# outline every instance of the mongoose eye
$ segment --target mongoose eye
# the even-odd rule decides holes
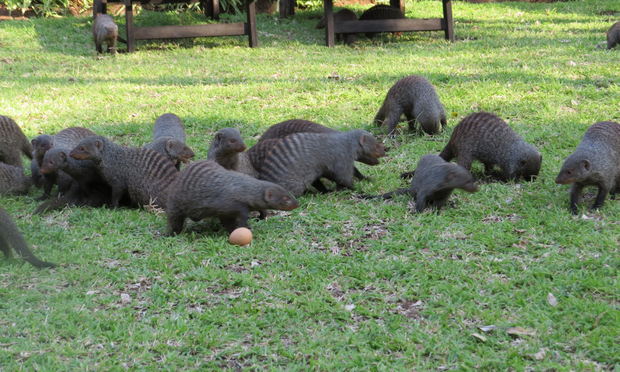
[[[566,172],[568,175],[572,174],[572,172],[573,171],[569,170]]]

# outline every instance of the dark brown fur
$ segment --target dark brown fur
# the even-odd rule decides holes
[[[611,49],[615,47],[616,45],[620,44],[620,22],[615,22],[610,28],[607,33],[607,49]]]
[[[90,190],[97,187],[102,184],[107,185],[94,163],[88,160],[76,160],[68,156],[69,150],[57,148],[52,148],[46,152],[40,172],[43,174],[49,174],[60,170],[72,178],[81,189],[84,194],[88,195]]]
[[[111,16],[106,14],[101,14],[96,17],[92,27],[93,39],[98,53],[103,53],[102,44],[105,42],[107,46],[106,50],[112,54],[116,54],[116,46],[118,34],[118,27]]]
[[[0,196],[5,195],[27,195],[32,185],[32,179],[24,175],[23,168],[10,165],[4,163],[0,163]]]
[[[370,8],[363,12],[359,18],[360,21],[367,20],[374,20],[397,19],[406,19],[405,15],[404,15],[400,9],[384,4],[379,4]],[[372,38],[378,34],[376,33],[367,33],[365,34],[368,38]]]
[[[30,142],[15,121],[9,117],[0,115],[0,162],[15,166],[22,167],[23,165],[21,156],[22,154],[32,160],[32,147]]]
[[[0,206],[0,249],[4,254],[6,258],[10,258],[12,254],[11,247],[14,249],[18,256],[19,256],[37,268],[53,268],[57,266],[52,263],[42,261],[35,256],[29,248],[24,238],[10,215]]]
[[[239,227],[248,227],[248,212],[268,209],[293,210],[299,206],[297,200],[281,187],[266,181],[261,181],[247,175],[225,169],[215,162],[209,161],[200,161],[191,164],[181,172],[179,176],[170,188],[167,212],[168,223],[172,235],[179,234],[182,230],[186,217],[196,221],[209,217],[218,218],[221,222],[230,232]]]
[[[345,21],[356,21],[357,17],[355,13],[348,9],[343,9],[333,14],[334,23]],[[337,42],[341,40],[347,45],[352,45],[356,40],[357,36],[358,35],[354,33],[348,34],[337,33],[335,34]],[[321,29],[325,28],[326,24],[326,20],[325,16],[321,18],[316,27],[316,29]]]
[[[210,146],[207,159],[216,162],[228,170],[239,172],[257,178],[259,173],[252,165],[250,160],[245,152],[246,146],[239,131],[234,128],[223,128],[215,134]]]
[[[144,148],[148,148],[156,151],[170,159],[179,171],[182,162],[186,163],[195,156],[194,152],[186,145],[186,135],[184,126],[181,120],[177,115],[171,113],[167,113],[157,117],[153,130],[153,141],[143,146]]]
[[[33,146],[31,165],[31,176],[34,184],[36,188],[41,188],[44,184],[45,180],[43,176],[40,171],[40,168],[42,164],[45,153],[51,148],[53,147],[53,142],[54,138],[52,135],[44,134],[36,137],[31,140],[32,148]]]
[[[131,148],[118,145],[103,136],[92,136],[81,141],[68,155],[77,160],[90,160],[95,164],[103,178],[112,187],[112,196],[111,209],[118,208],[121,198],[127,193],[133,202],[139,206],[154,205],[165,209],[169,186],[178,177],[178,172],[172,163],[162,155],[150,149],[138,148]]]
[[[596,209],[603,206],[606,196],[611,192],[612,196],[617,193],[620,185],[620,123],[604,121],[593,124],[586,132],[581,142],[573,154],[566,159],[555,182],[559,184],[572,184],[570,199],[570,208],[573,215],[578,213],[578,205],[581,201],[584,187],[593,186],[598,187],[598,193],[592,209]]]
[[[496,115],[484,112],[472,114],[463,119],[454,129],[448,143],[439,155],[447,161],[457,158],[457,163],[469,171],[473,161],[477,160],[483,163],[487,174],[492,171],[495,164],[503,171],[502,178],[506,180],[516,180],[522,178],[529,181],[538,176],[541,167],[542,157],[536,148],[525,141],[507,125],[507,123]]]

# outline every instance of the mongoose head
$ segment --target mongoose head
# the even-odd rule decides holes
[[[578,181],[581,179],[586,178],[592,168],[590,161],[586,159],[577,160],[573,160],[569,158],[565,161],[555,182],[559,184],[570,184]]]
[[[45,153],[40,171],[41,173],[46,174],[56,171],[61,168],[61,166],[67,162],[67,155],[65,151],[55,148],[53,148]]]
[[[274,185],[266,189],[264,195],[264,199],[268,206],[273,209],[289,211],[293,210],[299,207],[299,203],[290,193],[280,186]]]
[[[91,136],[86,138],[79,142],[77,146],[69,153],[69,156],[77,160],[97,160],[100,156],[104,150],[105,146],[103,137],[99,136]]]
[[[187,146],[180,141],[176,139],[169,139],[166,143],[166,150],[170,158],[177,159],[187,164],[196,154]]]
[[[241,152],[245,150],[246,146],[241,137],[239,130],[232,128],[223,128],[216,133],[209,149],[208,154],[208,159],[215,159],[218,154],[233,153]]]
[[[33,156],[40,157],[44,156],[47,151],[53,147],[53,136],[45,134],[36,137],[31,140],[31,143],[33,147]]]
[[[446,175],[444,181],[444,188],[449,189],[459,188],[471,193],[479,191],[478,187],[475,184],[475,180],[473,176],[464,168],[456,164],[448,163],[449,164],[441,165],[441,167],[445,167]]]
[[[542,156],[535,147],[528,144],[528,151],[513,152],[517,154],[517,160],[512,163],[512,168],[506,173],[506,178],[510,180],[516,180],[522,178],[528,183],[538,176],[542,163]]]
[[[326,24],[326,19],[324,15],[319,21],[316,26],[316,29],[321,29],[325,28]]]
[[[380,163],[378,158],[386,156],[385,151],[383,147],[376,139],[372,134],[368,133],[364,133],[359,139],[360,149],[358,152],[357,162],[358,161],[368,165],[377,165]]]

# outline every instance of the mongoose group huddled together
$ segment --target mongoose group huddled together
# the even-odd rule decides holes
[[[27,195],[32,185],[45,188],[40,200],[50,199],[53,185],[58,185],[58,197],[45,201],[34,212],[40,213],[68,206],[110,207],[133,206],[165,211],[170,235],[181,234],[187,218],[197,221],[206,218],[217,218],[230,233],[238,227],[248,227],[249,212],[258,211],[260,218],[265,218],[267,209],[291,211],[300,205],[296,199],[311,187],[322,193],[329,192],[321,178],[332,181],[339,188],[354,189],[353,179],[367,179],[355,166],[356,161],[373,166],[386,154],[382,144],[370,133],[359,129],[342,132],[311,121],[295,119],[272,125],[249,150],[237,128],[223,128],[213,136],[206,160],[196,161],[181,170],[181,163],[190,161],[196,154],[187,146],[184,124],[177,115],[169,113],[160,116],[154,123],[153,141],[140,148],[122,146],[85,128],[73,127],[64,129],[54,135],[44,134],[29,141],[15,122],[8,117],[0,116],[0,194]],[[469,171],[474,160],[483,163],[485,173],[492,174],[497,165],[500,180],[535,180],[541,169],[542,157],[537,148],[526,142],[503,120],[493,113],[477,112],[462,119],[455,127],[448,142],[439,155],[427,154],[420,159],[415,170],[401,174],[402,178],[413,177],[409,188],[403,188],[378,196],[360,195],[361,198],[391,198],[395,195],[407,194],[416,199],[415,211],[421,213],[427,205],[438,211],[456,188],[473,193],[479,189]],[[613,122],[597,122],[589,128],[575,152],[567,158],[556,180],[560,184],[572,184],[569,209],[576,214],[584,186],[598,186],[599,192],[593,208],[601,207],[608,193],[615,194],[620,186],[620,124]],[[389,91],[374,120],[380,127],[385,119],[389,136],[394,136],[399,119],[404,114],[410,130],[417,128],[429,134],[437,134],[446,126],[446,113],[432,84],[423,77],[413,75],[399,80]],[[37,260],[28,249],[9,215],[0,209],[0,247],[8,257],[11,247],[36,267],[49,267],[54,265]],[[31,159],[31,178],[24,175],[21,154]]]

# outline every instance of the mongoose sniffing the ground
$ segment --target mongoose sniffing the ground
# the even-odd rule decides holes
[[[227,170],[215,162],[206,160],[192,163],[180,173],[175,182],[171,185],[166,209],[168,223],[172,236],[181,233],[186,217],[196,221],[209,217],[218,218],[228,231],[232,232],[236,227],[248,227],[248,212],[269,209],[274,209],[290,211],[298,207],[300,203],[283,188],[270,182],[262,181],[241,173]]]
[[[333,14],[334,23],[345,21],[356,21],[357,17],[354,12],[348,9],[343,9]],[[345,34],[337,33],[335,35],[338,42],[342,39],[346,45],[350,45],[354,43],[357,37],[357,34]],[[316,26],[316,29],[321,29],[325,28],[326,24],[326,19],[324,15],[320,20]]]
[[[246,174],[258,179],[258,170],[253,167],[250,160],[245,152],[246,146],[241,137],[239,130],[228,127],[220,130],[215,134],[208,151],[207,159],[216,162],[226,169]]]
[[[616,45],[620,44],[620,22],[615,22],[610,28],[607,33],[607,49],[611,49],[615,47]]]
[[[496,115],[491,113],[479,112],[465,117],[454,129],[448,143],[439,155],[445,160],[449,161],[456,157],[457,163],[469,171],[473,161],[478,160],[484,164],[485,173],[492,172],[494,165],[498,165],[503,173],[502,177],[506,180],[516,180],[523,177],[527,182],[538,176],[541,167],[542,157],[536,148],[522,139],[507,123]]]
[[[27,195],[33,183],[32,179],[24,175],[23,168],[2,163],[0,163],[0,196],[5,195]]]
[[[559,184],[572,184],[570,196],[570,209],[573,214],[577,214],[578,210],[577,206],[582,200],[583,187],[594,186],[598,187],[598,193],[592,209],[596,209],[603,206],[606,196],[611,192],[613,196],[618,190],[620,178],[620,124],[615,122],[603,121],[594,124],[587,130],[581,142],[573,153],[565,161],[555,182]]]
[[[260,169],[252,158],[251,153],[256,154],[263,151],[270,145],[258,145],[262,142],[272,139],[280,139],[295,133],[323,133],[330,134],[343,133],[340,131],[308,120],[296,119],[292,119],[273,125],[265,131],[258,141],[257,144],[248,150],[248,156],[250,156],[253,165],[256,169]],[[377,159],[372,159],[362,156],[356,160],[368,165],[375,165],[379,163]],[[366,179],[357,168],[354,168],[354,176],[360,180]],[[260,162],[262,167],[262,156],[259,156]],[[258,146],[258,148],[253,149]]]
[[[18,256],[19,256],[37,268],[53,268],[57,266],[52,263],[42,261],[35,256],[29,248],[24,238],[18,229],[11,216],[0,206],[0,249],[4,254],[6,258],[11,258],[11,247],[14,249]]]
[[[360,21],[367,20],[374,20],[397,19],[406,19],[406,17],[399,8],[393,7],[389,5],[385,4],[378,4],[368,9],[361,14],[359,18]],[[367,33],[365,34],[368,38],[372,38],[378,33]]]
[[[132,148],[121,146],[102,136],[90,136],[79,143],[68,155],[77,160],[90,160],[94,163],[102,176],[112,189],[111,209],[119,208],[119,201],[127,193],[133,202],[140,206],[153,205],[165,209],[169,185],[178,177],[178,172],[172,163],[164,156],[150,149],[138,148]]]
[[[447,125],[446,113],[444,108],[440,101],[435,89],[429,81],[423,77],[415,75],[411,75],[401,79],[390,88],[382,106],[373,121],[379,125],[386,124],[389,136],[394,136],[396,127],[401,115],[405,115],[408,122],[408,126],[410,131],[414,130],[416,122],[420,127],[425,133],[432,134],[436,134],[440,132],[443,126]]]
[[[437,155],[431,154],[427,154],[422,157],[419,162],[412,181],[409,188],[403,188],[378,196],[361,196],[364,198],[378,198],[389,199],[396,195],[408,193],[416,200],[416,212],[421,213],[424,209],[426,205],[430,205],[433,209],[439,210],[452,193],[455,188],[459,188],[471,193],[479,191],[474,178],[467,170],[456,164],[447,162]]]
[[[92,27],[93,39],[96,46],[96,51],[99,53],[103,53],[102,48],[102,44],[105,42],[107,46],[106,51],[112,54],[116,54],[116,46],[118,34],[118,27],[111,16],[106,14],[101,14],[96,17]]]
[[[376,161],[375,165],[379,163],[379,158],[385,156],[385,152],[383,148],[371,134],[362,130],[352,130],[334,134],[312,133],[300,133],[289,135],[278,142],[268,154],[261,169],[259,178],[275,183],[283,187],[297,197],[301,195],[305,189],[319,178],[324,177],[334,182],[340,187],[353,188],[354,161],[362,156]]]
[[[15,121],[9,117],[0,115],[0,162],[15,166],[21,167],[23,166],[21,157],[21,153],[32,160],[32,145]]]

